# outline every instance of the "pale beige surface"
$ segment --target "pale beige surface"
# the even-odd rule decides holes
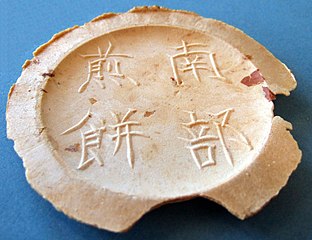
[[[221,204],[238,217],[242,219],[260,210],[286,183],[289,176],[300,161],[301,152],[289,133],[291,125],[278,117],[273,117],[273,103],[265,98],[262,87],[267,86],[275,93],[288,94],[297,84],[288,69],[259,44],[231,26],[190,13],[150,7],[136,9],[120,15],[111,14],[105,15],[81,27],[76,27],[58,35],[46,45],[36,50],[34,59],[25,63],[23,72],[10,94],[7,111],[8,136],[15,140],[15,149],[23,159],[27,172],[27,179],[34,188],[57,208],[78,220],[114,231],[122,231],[128,228],[150,209],[166,202],[200,196],[206,197]],[[181,45],[183,40],[188,44],[200,43],[204,45],[190,47],[194,50],[214,52],[213,59],[209,54],[200,61],[206,61],[208,69],[197,70],[198,81],[192,71],[175,73],[170,57],[182,51],[174,48]],[[195,163],[196,157],[192,156],[186,140],[198,137],[202,124],[198,123],[186,130],[182,123],[190,122],[190,113],[186,111],[193,111],[199,119],[206,120],[207,129],[201,136],[214,136],[213,140],[200,142],[212,144],[211,152],[214,163],[201,168]],[[125,136],[121,136],[121,145],[114,156],[116,141],[110,137],[117,132],[111,125],[117,124],[112,112],[124,117],[129,108],[137,111],[128,119],[141,125],[131,125],[131,131],[140,131],[139,136],[131,136],[128,144]],[[88,54],[96,54],[99,47],[104,54],[110,42],[112,46],[110,54],[126,54],[106,58],[103,64],[104,79],[96,83],[95,72],[87,86],[81,87],[88,77],[88,60],[98,59],[82,57]],[[102,126],[103,123],[103,136],[99,149],[83,147],[82,134]],[[240,81],[258,69],[267,81],[248,88]],[[99,163],[95,160],[78,169],[83,149],[87,152],[86,159],[96,155],[100,155]],[[198,153],[199,164],[208,159],[206,145],[204,150],[194,152]],[[119,61],[122,78],[110,76],[115,70],[115,60]],[[231,108],[227,120],[224,114],[213,120],[212,115]],[[177,59],[177,67],[181,67],[186,58]],[[66,134],[61,133],[76,125],[76,130]],[[132,161],[126,153],[130,148],[133,152]],[[189,130],[194,131],[195,136],[190,135]],[[86,116],[85,121],[77,125]]]

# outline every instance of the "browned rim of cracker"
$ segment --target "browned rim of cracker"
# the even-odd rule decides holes
[[[90,40],[106,33],[120,29],[137,26],[172,26],[204,32],[223,40],[237,49],[247,57],[262,73],[270,90],[267,94],[272,97],[277,94],[289,95],[290,91],[296,87],[296,82],[289,69],[260,44],[237,29],[225,23],[212,19],[207,19],[190,12],[172,10],[154,6],[152,7],[138,7],[121,14],[108,13],[100,16],[80,27],[76,26],[54,35],[50,41],[36,49],[33,59],[25,62],[21,76],[10,90],[7,108],[7,133],[9,138],[14,140],[14,148],[22,159],[25,167],[27,180],[37,192],[52,203],[54,207],[75,219],[105,229],[118,232],[127,230],[143,215],[152,209],[168,202],[184,200],[199,196],[210,199],[222,205],[239,218],[244,219],[260,210],[271,198],[277,195],[280,190],[286,183],[290,175],[296,168],[301,158],[301,153],[296,142],[289,132],[292,128],[291,124],[277,116],[273,118],[271,129],[266,143],[254,162],[246,169],[228,181],[206,192],[194,195],[184,196],[180,198],[157,199],[131,196],[104,189],[99,190],[82,181],[72,181],[66,173],[54,159],[53,146],[48,141],[41,120],[41,101],[44,87],[48,78],[53,76],[53,71],[68,53]],[[252,80],[248,75],[244,82],[248,84]],[[41,161],[43,152],[45,161]],[[58,174],[49,175],[51,171]]]

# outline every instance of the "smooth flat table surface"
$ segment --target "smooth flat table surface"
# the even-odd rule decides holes
[[[72,0],[56,1],[12,1],[0,0],[0,41],[1,45],[0,64],[0,77],[1,81],[0,96],[0,233],[0,239],[93,239],[194,239],[198,240],[205,239],[312,239],[312,139],[311,135],[312,107],[312,76],[311,72],[312,50],[312,0],[290,1],[283,0],[269,1],[214,1],[210,0],[200,1],[135,1],[76,1]],[[279,115],[293,124],[294,129],[292,133],[303,152],[302,162],[290,179],[286,187],[257,215],[244,221],[237,219],[220,206],[205,199],[196,199],[185,202],[166,205],[147,214],[127,233],[117,234],[95,228],[70,219],[62,213],[56,211],[51,204],[39,196],[26,181],[22,162],[13,149],[13,142],[6,139],[5,111],[8,91],[21,73],[21,67],[25,60],[31,58],[33,50],[50,39],[53,34],[74,25],[81,25],[104,12],[124,12],[135,6],[155,4],[175,9],[182,9],[196,12],[205,17],[215,18],[237,27],[261,43],[292,70],[298,80],[298,87],[289,97],[279,96],[275,103],[275,114]]]

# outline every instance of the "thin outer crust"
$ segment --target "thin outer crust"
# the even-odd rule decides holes
[[[12,89],[8,97],[7,114],[7,131],[8,137],[14,140],[14,148],[22,159],[26,170],[27,179],[33,188],[52,203],[58,209],[73,218],[98,227],[118,232],[127,230],[145,213],[154,207],[173,201],[184,200],[197,196],[186,196],[181,199],[139,199],[134,196],[126,196],[106,190],[101,191],[83,182],[72,182],[56,161],[52,161],[55,157],[53,146],[48,143],[40,115],[42,91],[40,89],[46,84],[46,78],[41,75],[55,68],[63,57],[67,55],[70,50],[93,38],[104,34],[95,31],[100,27],[105,27],[107,32],[128,26],[153,25],[161,24],[178,26],[207,32],[224,40],[238,49],[243,53],[253,58],[253,63],[260,69],[266,80],[270,89],[276,94],[287,94],[296,87],[296,82],[289,69],[262,46],[239,30],[224,23],[211,19],[204,18],[192,13],[171,10],[154,6],[135,8],[124,14],[108,14],[98,17],[91,22],[79,27],[68,29],[58,34],[45,44],[35,51],[36,61],[40,60],[40,64],[27,60],[23,67],[22,75]],[[248,169],[226,183],[200,195],[206,197],[223,205],[232,213],[241,219],[248,217],[261,209],[271,198],[275,196],[286,183],[290,174],[297,166],[301,158],[301,153],[296,143],[289,133],[291,125],[278,117],[274,117],[271,132],[263,150]],[[45,164],[42,164],[42,153],[45,153]],[[52,176],[46,173],[51,171],[58,174]],[[286,147],[293,151],[283,151]]]

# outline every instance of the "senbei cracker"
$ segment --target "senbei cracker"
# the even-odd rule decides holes
[[[34,58],[25,62],[21,76],[11,88],[7,109],[7,125],[8,137],[14,140],[16,150],[23,160],[28,181],[34,189],[58,209],[74,219],[102,228],[117,232],[127,230],[148,211],[169,202],[185,200],[200,196],[219,203],[241,220],[258,212],[272,197],[276,196],[300,161],[301,153],[296,142],[289,133],[292,125],[273,113],[273,101],[277,94],[288,95],[296,86],[296,82],[289,69],[262,46],[239,30],[220,21],[204,18],[193,13],[154,7],[136,7],[124,14],[105,14],[80,27],[76,26],[54,35],[52,39],[34,52]]]

